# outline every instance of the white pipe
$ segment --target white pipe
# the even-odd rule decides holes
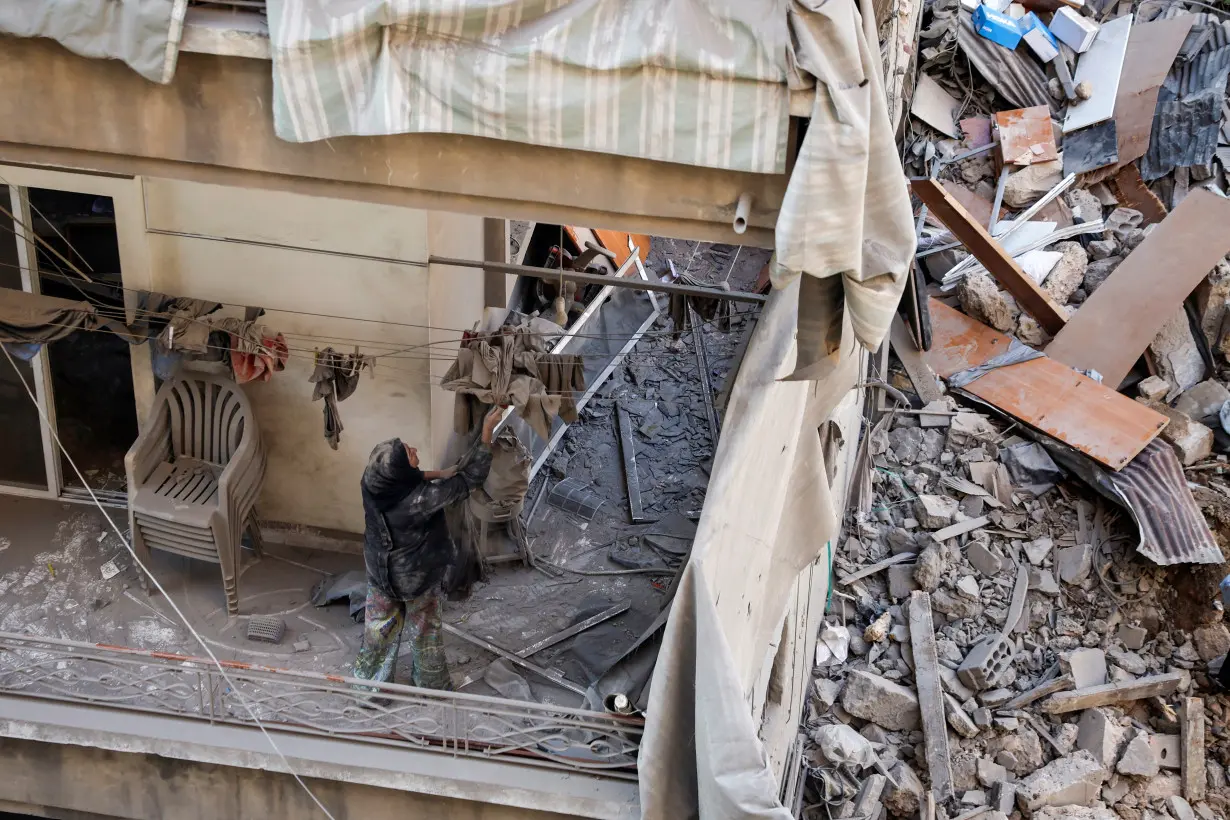
[[[733,224],[733,229],[735,233],[740,235],[744,234],[747,228],[752,199],[752,194],[745,192],[740,195],[736,206]]]

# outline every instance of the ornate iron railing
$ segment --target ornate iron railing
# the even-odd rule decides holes
[[[224,661],[225,679],[210,659],[0,632],[0,692],[235,724],[255,725],[254,715],[269,728],[387,744],[405,744],[446,754],[499,759],[633,780],[643,720],[571,708],[361,681],[353,678]]]

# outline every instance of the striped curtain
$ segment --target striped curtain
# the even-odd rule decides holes
[[[340,136],[434,132],[461,134],[749,172],[782,173],[785,169],[788,104],[786,77],[786,12],[778,0],[268,0],[268,11],[274,63],[274,117],[277,136],[291,142],[309,142]]]

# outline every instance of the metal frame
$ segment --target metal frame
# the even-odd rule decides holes
[[[189,656],[0,632],[0,693],[90,705],[100,708],[162,714],[223,724],[255,725],[250,708],[263,723],[276,724],[279,730],[463,756],[514,761],[521,764],[635,781],[637,756],[644,723],[642,719],[550,705],[376,683],[338,675],[296,671],[224,660],[225,679],[211,660]]]
[[[146,283],[147,260],[141,250],[145,246],[143,208],[132,201],[133,195],[143,202],[138,181],[131,178],[5,165],[0,165],[0,185],[7,186],[13,214],[25,225],[33,225],[27,190],[32,187],[110,197],[115,205],[117,236],[120,254],[121,285],[142,288]],[[32,360],[36,398],[51,425],[40,423],[48,490],[40,490],[0,483],[0,494],[42,498],[55,498],[66,502],[93,503],[83,490],[66,487],[58,450],[52,432],[57,427],[49,358],[43,349]],[[23,289],[32,293],[40,293],[35,242],[20,225],[14,225]],[[130,351],[134,379],[134,398],[139,424],[142,420],[142,394],[147,381],[152,398],[152,374],[146,379],[141,378],[149,371],[148,350]],[[109,506],[126,506],[126,497],[105,493],[102,501]],[[126,291],[125,301],[131,312],[135,305],[135,295]]]

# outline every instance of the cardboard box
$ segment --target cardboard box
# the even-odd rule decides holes
[[[982,4],[973,14],[973,22],[976,32],[981,36],[1009,49],[1015,49],[1022,39],[1022,34],[1017,22],[1005,14],[996,11]]]
[[[1050,63],[1059,53],[1057,40],[1034,12],[1028,12],[1018,23],[1021,29],[1023,39],[1039,59],[1044,63]]]
[[[1064,6],[1056,11],[1051,21],[1050,30],[1053,36],[1071,48],[1078,53],[1086,52],[1096,38],[1100,27],[1096,22]]]

